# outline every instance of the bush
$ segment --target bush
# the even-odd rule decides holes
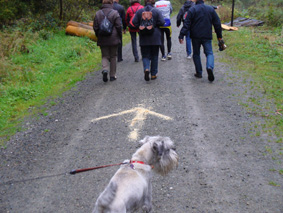
[[[25,4],[19,0],[0,0],[0,29],[1,29],[6,25],[10,24],[15,20],[20,18],[27,14],[27,8],[26,4]]]

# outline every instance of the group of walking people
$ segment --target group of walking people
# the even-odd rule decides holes
[[[157,79],[158,68],[159,50],[161,51],[161,60],[163,61],[172,59],[171,49],[172,45],[171,38],[172,32],[170,16],[173,10],[172,6],[169,0],[145,0],[145,6],[141,5],[139,0],[130,0],[131,6],[125,11],[123,6],[119,4],[119,0],[102,0],[102,5],[101,10],[97,11],[95,17],[93,27],[98,40],[96,45],[100,46],[102,55],[103,81],[107,83],[109,75],[111,81],[116,80],[116,68],[117,62],[123,61],[122,54],[122,32],[126,33],[127,26],[131,37],[132,50],[135,62],[139,62],[140,59],[137,44],[137,39],[138,35],[141,55],[143,64],[144,78],[147,81]],[[224,43],[222,39],[222,31],[220,19],[215,11],[215,8],[204,3],[205,0],[187,0],[180,10],[177,16],[177,28],[183,23],[179,36],[179,41],[182,45],[185,36],[186,38],[186,56],[188,59],[193,58],[196,72],[194,75],[197,78],[202,78],[203,71],[201,62],[200,51],[202,45],[206,58],[206,68],[208,75],[208,79],[210,82],[214,81],[214,58],[212,46],[212,27],[213,25],[218,40]],[[109,24],[112,29],[110,34],[106,36],[101,33],[103,27],[108,26]],[[167,54],[165,54],[164,35],[166,36],[167,46]]]

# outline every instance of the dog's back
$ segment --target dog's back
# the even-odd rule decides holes
[[[93,211],[93,213],[105,213],[109,212],[109,207],[110,205],[113,201],[114,200],[117,189],[117,184],[114,182],[110,182],[109,184],[99,197],[95,205],[95,207]]]

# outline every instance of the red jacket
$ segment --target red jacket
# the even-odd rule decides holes
[[[135,12],[145,7],[141,5],[141,4],[137,2],[135,3],[134,3],[128,8],[126,14],[126,18],[125,16],[127,26],[128,26],[129,22],[134,15],[134,13],[137,13]],[[136,29],[137,30],[133,29],[128,28],[130,32],[137,32],[140,30]]]

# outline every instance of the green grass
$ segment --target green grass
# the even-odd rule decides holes
[[[100,49],[94,42],[87,38],[68,36],[62,31],[52,35],[48,40],[37,39],[37,42],[25,41],[31,44],[26,46],[29,51],[29,53],[19,51],[14,54],[10,53],[10,57],[3,57],[0,62],[0,96],[0,146],[4,145],[11,135],[20,130],[20,124],[25,116],[38,112],[39,106],[45,103],[48,99],[51,106],[55,103],[49,100],[56,97],[72,87],[74,87],[76,82],[83,80],[86,73],[100,69],[101,57]],[[124,45],[130,41],[128,32],[123,39]]]
[[[237,71],[236,75],[241,77],[243,85],[246,85],[245,95],[249,97],[245,99],[241,99],[242,105],[246,107],[251,113],[257,116],[264,117],[265,123],[260,125],[265,132],[278,137],[277,141],[282,144],[283,128],[283,47],[283,38],[280,29],[275,29],[275,33],[263,28],[246,28],[242,27],[237,31],[230,32],[226,31],[223,32],[223,37],[228,47],[225,51],[223,61],[231,64]]]

